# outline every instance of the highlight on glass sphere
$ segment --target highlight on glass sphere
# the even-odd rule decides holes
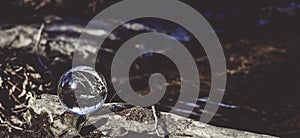
[[[72,112],[77,114],[82,115],[88,114],[94,112],[100,108],[104,103],[107,97],[107,84],[103,75],[94,69],[94,68],[86,66],[78,66],[71,69],[64,74],[62,76],[59,81],[57,90],[60,101],[68,110]]]

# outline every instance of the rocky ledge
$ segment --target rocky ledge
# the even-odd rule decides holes
[[[72,54],[76,49],[80,49],[81,55],[85,56],[94,52],[92,43],[80,47],[76,42],[83,26],[71,24],[54,23],[45,25],[38,46],[37,41],[40,24],[36,25],[0,25],[0,89],[1,93],[0,104],[0,136],[13,137],[19,136],[32,137],[77,136],[76,129],[70,129],[78,127],[82,119],[75,117],[62,108],[54,95],[40,95],[44,94],[55,94],[56,81],[64,71],[71,68]],[[223,48],[226,55],[228,78],[224,102],[238,105],[238,109],[234,110],[223,108],[219,109],[221,115],[215,117],[215,124],[219,125],[281,136],[289,134],[298,133],[297,114],[296,110],[299,102],[297,93],[298,87],[299,66],[294,63],[298,63],[300,38],[291,38],[262,39],[254,40],[242,39],[224,44]],[[93,120],[101,120],[100,116],[106,118],[99,129],[92,131],[94,127],[82,127],[89,134],[80,134],[85,136],[96,137],[113,136],[129,136],[136,134],[156,137],[153,118],[151,110],[119,104],[106,104],[105,107],[115,112],[99,116]],[[169,135],[172,137],[264,137],[260,135],[206,125],[205,127],[198,127],[197,122],[166,113],[162,113],[162,117],[168,115],[172,118],[168,121],[177,123],[171,126],[176,130]],[[203,73],[201,77],[201,88],[204,93],[208,93],[210,86],[210,78],[206,69],[207,56],[197,56],[195,60]],[[111,43],[104,45],[102,51],[109,60],[117,50],[116,45],[126,40],[122,35],[110,36]],[[146,32],[148,28],[138,24],[132,24],[122,29],[127,36],[128,28],[133,32],[139,32],[141,28]],[[176,94],[177,87],[180,83],[175,81],[168,84],[173,89],[170,94]],[[97,30],[98,34],[90,31],[93,37],[102,37],[106,30]],[[135,76],[131,79],[135,82],[144,82],[144,77]],[[110,91],[112,101],[118,101],[113,98],[114,91]],[[293,80],[292,83],[286,83],[286,80]],[[167,76],[175,80],[172,74]],[[100,70],[105,65],[99,64]],[[202,92],[200,97],[207,97]],[[47,68],[43,67],[41,63],[45,63]],[[143,64],[145,69],[149,64]],[[179,120],[180,126],[174,119]],[[263,84],[265,87],[256,87]],[[25,124],[23,117],[28,121]],[[37,101],[34,97],[40,97]],[[265,99],[269,99],[267,105]],[[286,132],[285,126],[290,132]]]
[[[82,117],[78,117],[64,109],[60,103],[56,95],[44,94],[39,98],[33,101],[29,104],[31,110],[28,110],[24,117],[30,123],[37,119],[37,115],[42,115],[47,116],[48,120],[46,122],[51,126],[43,125],[44,129],[49,135],[54,136],[66,137],[67,136],[72,137],[82,135],[80,136],[103,137],[157,137],[155,130],[155,123],[153,114],[151,109],[133,106],[123,103],[107,103],[102,107],[101,111],[88,117],[88,122],[82,123]],[[244,138],[252,137],[265,138],[271,138],[272,136],[257,134],[254,133],[224,128],[203,124],[197,121],[166,112],[161,112],[160,115],[166,122],[170,123],[173,131],[170,131],[169,137],[197,137],[210,138],[214,137],[231,138],[237,138],[235,137]],[[77,128],[81,126],[83,124],[80,133],[79,133]],[[109,111],[104,111],[109,108]]]

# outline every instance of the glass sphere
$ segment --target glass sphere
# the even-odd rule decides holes
[[[105,101],[107,97],[107,84],[102,74],[98,72],[93,68],[86,66],[79,66],[71,69],[64,74],[62,76],[59,81],[57,90],[60,101],[66,108],[67,109],[72,112],[81,115],[88,114],[93,112],[97,110],[102,106]]]

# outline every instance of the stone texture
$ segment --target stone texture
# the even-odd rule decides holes
[[[106,103],[100,111],[89,116],[88,122],[83,126],[82,130],[84,131],[86,127],[93,125],[99,128],[90,133],[100,133],[104,137],[158,137],[155,132],[154,121],[151,109],[137,107],[122,103]],[[179,116],[171,113],[162,112],[160,117],[164,118],[167,123],[171,125],[170,127],[173,131],[168,135],[171,137],[193,137],[212,138],[216,137],[229,138],[271,138],[272,136],[265,135],[225,128],[212,126],[213,125],[203,124],[197,121]],[[39,114],[44,113],[48,114],[49,121],[52,121],[51,129],[52,133],[58,136],[74,136],[78,134],[69,121],[65,120],[71,120],[76,116],[72,114],[65,110],[59,102],[57,95],[50,95],[44,94],[38,99],[30,104],[30,108],[33,108],[34,113]]]

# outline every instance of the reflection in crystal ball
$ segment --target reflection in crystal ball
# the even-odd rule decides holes
[[[81,115],[91,113],[97,110],[102,106],[106,99],[107,95],[107,85],[105,79],[102,74],[98,72],[93,68],[86,66],[77,66],[79,67],[75,67],[63,74],[59,81],[58,86],[58,95],[61,102],[68,110],[74,113]]]

